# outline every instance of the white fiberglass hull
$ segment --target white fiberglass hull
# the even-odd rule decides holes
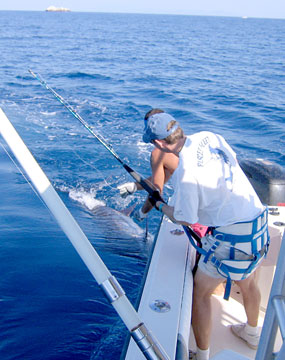
[[[158,234],[139,307],[138,313],[157,338],[170,358],[174,360],[188,359],[188,350],[196,348],[194,337],[191,328],[191,314],[193,283],[192,270],[195,257],[195,252],[186,235],[174,235],[183,229],[172,223],[164,217]],[[237,284],[232,287],[231,297],[229,301],[223,299],[223,286],[221,285],[212,297],[213,312],[213,327],[211,339],[210,355],[211,359],[224,349],[229,349],[249,359],[255,359],[256,351],[249,348],[244,342],[233,335],[228,327],[232,324],[246,322],[246,316]],[[279,226],[285,218],[285,207],[275,207],[275,212],[269,212],[269,229],[271,240],[270,250],[260,269],[259,285],[261,290],[262,296],[259,325],[262,326],[280,247],[284,230],[284,225]],[[126,355],[125,360],[139,360],[145,358],[131,339]],[[160,300],[161,312],[154,311],[153,305],[156,300]],[[276,351],[280,348],[281,337],[277,336]]]

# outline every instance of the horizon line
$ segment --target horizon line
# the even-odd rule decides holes
[[[189,16],[220,17],[224,17],[241,18],[245,20],[250,19],[264,19],[281,20],[285,20],[285,16],[284,18],[276,17],[269,17],[255,16],[245,15],[223,14],[201,14],[195,13],[191,14],[185,13],[168,13],[146,12],[136,12],[114,11],[116,12],[108,11],[99,11],[91,10],[93,11],[81,10],[75,10],[67,9],[70,11],[47,11],[47,9],[42,10],[20,9],[0,9],[0,11],[15,12],[43,12],[58,13],[56,12],[65,13],[91,13],[114,14],[123,14],[146,15],[162,15],[185,16]]]

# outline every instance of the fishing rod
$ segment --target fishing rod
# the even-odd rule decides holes
[[[43,87],[50,91],[59,102],[78,120],[79,120],[82,125],[103,145],[128,172],[150,195],[153,195],[157,190],[152,184],[148,183],[136,172],[132,168],[122,161],[111,145],[107,143],[105,139],[101,136],[95,133],[89,125],[72,107],[66,100],[53,89],[43,80],[41,76],[36,74],[29,68],[29,71],[33,77],[39,81]],[[164,202],[163,199],[159,200]]]
[[[121,160],[119,156],[115,151],[110,144],[108,144],[104,138],[100,135],[96,134],[89,125],[72,107],[67,101],[46,83],[39,74],[34,73],[30,68],[29,71],[33,77],[39,81],[44,88],[51,92],[56,99],[78,120],[115,158],[125,169],[133,178],[136,181],[147,191],[149,195],[155,199],[156,201],[160,201],[166,204],[166,203],[161,196],[159,192],[154,185],[150,183],[146,180],[142,178],[142,176],[135,171],[128,165]],[[190,227],[187,227],[189,232],[194,239],[199,242],[201,240],[197,233]]]

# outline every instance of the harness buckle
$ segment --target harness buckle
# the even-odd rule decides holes
[[[216,233],[215,235],[214,233],[214,238],[219,241],[224,241],[225,237],[225,234],[221,233]]]
[[[209,259],[214,266],[218,269],[220,269],[222,265],[221,261],[217,259],[214,255],[215,254],[211,254],[209,258]]]

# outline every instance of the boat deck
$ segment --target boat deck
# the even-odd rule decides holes
[[[246,322],[246,317],[240,294],[237,286],[232,291],[233,293],[231,298],[227,301],[224,300],[222,291],[218,294],[214,294],[212,297],[213,316],[212,317],[214,331],[212,333],[210,351],[210,359],[226,348],[244,356],[249,359],[255,359],[256,351],[248,347],[246,343],[234,336],[229,328],[230,325],[239,323]],[[275,345],[274,351],[278,352],[282,344],[282,340],[280,332],[278,332]],[[195,350],[196,346],[193,334],[191,330],[190,341],[190,348]],[[262,327],[265,314],[262,310],[259,319],[259,326]]]
[[[254,359],[255,357],[256,351],[249,348],[244,342],[233,335],[229,327],[233,324],[246,322],[246,315],[242,303],[232,297],[226,302],[223,298],[223,291],[221,288],[220,294],[216,294],[212,295],[212,312],[213,330],[211,338],[210,353],[210,358],[217,354],[223,349],[228,348],[250,359]],[[194,336],[191,330],[190,341],[190,349],[195,349],[196,347]],[[262,326],[263,322],[264,313],[261,313],[259,320],[259,326]],[[237,287],[231,291],[234,292],[238,292]]]
[[[188,341],[190,334],[193,278],[191,268],[193,267],[195,259],[195,252],[191,246],[187,237],[180,226],[174,224],[164,216],[156,241],[143,292],[138,311],[140,317],[144,322],[148,328],[157,339],[171,359],[175,359],[178,338],[185,344],[185,348],[188,352]],[[133,360],[146,359],[140,351],[132,338],[125,359],[128,360]]]
[[[195,351],[196,347],[192,331],[190,331],[192,294],[193,279],[191,269],[195,255],[195,251],[185,234],[179,234],[182,228],[172,223],[164,217],[157,238],[138,312],[142,319],[165,350],[171,360],[188,360],[188,349]],[[223,299],[224,290],[222,284],[212,297],[213,313],[213,328],[211,338],[210,357],[216,357],[219,352],[225,349],[229,349],[249,359],[254,359],[256,352],[248,347],[243,341],[232,334],[229,325],[245,322],[246,316],[237,284],[233,286],[229,302]],[[271,240],[270,249],[260,268],[259,284],[262,296],[259,325],[262,326],[280,247],[284,229],[285,207],[274,207],[269,216],[269,228]],[[144,359],[144,355],[139,350],[135,343],[131,340],[125,359],[135,360]],[[152,305],[157,300],[162,300],[166,303],[157,305],[163,307],[161,312],[154,311]],[[282,342],[280,333],[278,335],[275,350],[278,351]],[[169,309],[163,309],[164,305],[169,307]],[[179,346],[182,351],[177,351]]]
[[[227,348],[250,359],[255,359],[256,351],[248,347],[246,343],[234,336],[229,328],[230,325],[240,323],[246,322],[246,317],[238,285],[233,285],[229,301],[223,300],[224,290],[222,284],[212,297],[212,305],[213,309],[212,313],[213,329],[211,338],[210,357],[211,358],[222,350]],[[280,227],[280,222],[284,224],[285,214],[285,207],[274,207],[275,210],[269,212],[269,228],[271,240],[270,249],[265,260],[264,259],[260,269],[259,284],[262,296],[260,316],[258,325],[262,327],[268,300],[270,294],[271,286],[274,275],[277,260],[284,230],[284,225]],[[274,351],[278,352],[282,344],[282,338],[279,330],[276,339]],[[190,339],[190,349],[196,349],[193,333],[191,330]]]

